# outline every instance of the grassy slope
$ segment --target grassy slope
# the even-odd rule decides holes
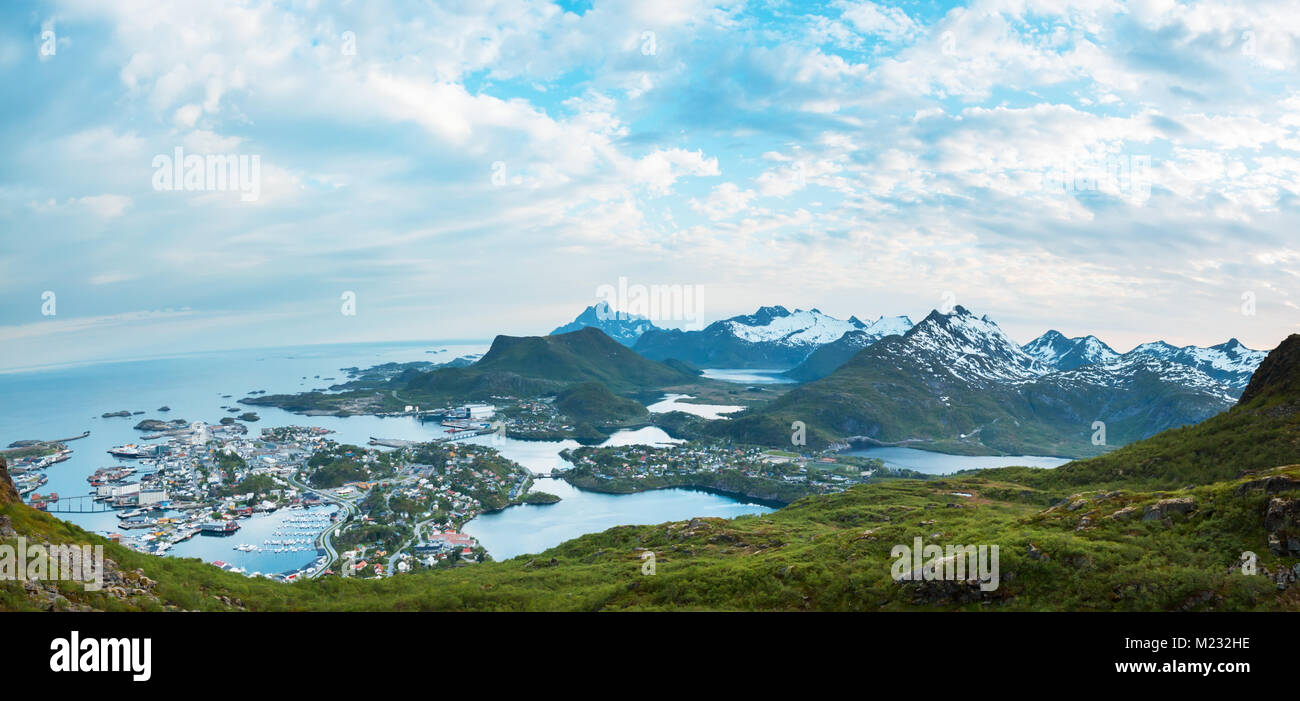
[[[613,394],[602,384],[595,382],[586,382],[569,387],[558,394],[555,401],[555,407],[572,420],[582,423],[596,423],[618,421],[647,417],[649,413],[645,406],[634,400],[619,397]]]
[[[1167,526],[1157,521],[1115,522],[1104,517],[1125,506],[1149,504],[1166,493],[1123,493],[1070,512],[1061,506],[1045,511],[1038,502],[1046,496],[1024,486],[979,475],[933,482],[899,481],[854,488],[844,493],[807,499],[767,516],[617,528],[579,538],[537,555],[453,570],[370,581],[333,579],[289,585],[244,579],[193,560],[146,557],[112,545],[108,554],[125,568],[144,567],[168,602],[187,608],[223,608],[215,596],[238,597],[248,609],[402,610],[429,609],[584,610],[644,608],[897,610],[919,608],[972,608],[1083,610],[1171,610],[1181,608],[1300,609],[1300,591],[1278,592],[1268,580],[1240,576],[1231,567],[1243,550],[1261,553],[1261,566],[1276,566],[1264,543],[1263,512],[1267,497],[1260,491],[1237,497],[1237,481],[1207,485],[1177,494],[1196,498],[1198,511]],[[891,581],[889,550],[897,543],[911,544],[915,535],[942,544],[1000,543],[1002,585],[987,604],[960,604],[945,600],[916,602],[912,591]],[[45,515],[29,511],[20,530],[48,532],[53,542],[85,542],[90,537]],[[656,552],[657,575],[642,576],[639,547]],[[1029,558],[1030,542],[1042,550],[1049,559]],[[12,592],[0,599],[0,607],[17,608]],[[1075,531],[1085,516],[1097,525],[1092,530]],[[949,495],[950,490],[973,492],[973,499]],[[1279,472],[1300,478],[1300,465]],[[124,606],[98,597],[105,609]]]
[[[920,602],[889,578],[890,548],[919,536],[940,544],[998,543],[1001,548],[1002,586],[985,606],[1013,610],[1168,610],[1190,605],[1199,608],[1298,608],[1297,591],[1279,593],[1263,578],[1245,578],[1231,570],[1241,551],[1260,552],[1262,566],[1293,565],[1268,555],[1262,518],[1268,497],[1260,491],[1237,495],[1237,487],[1251,477],[1217,482],[1177,492],[1124,492],[1075,509],[1042,507],[1060,493],[1004,479],[1006,471],[994,470],[937,481],[899,481],[853,488],[845,493],[805,499],[768,516],[616,528],[570,541],[541,554],[502,562],[378,581],[337,580],[281,585],[225,573],[198,561],[148,557],[110,544],[108,555],[126,569],[143,567],[165,601],[183,608],[223,609],[216,596],[236,597],[253,610],[312,609],[505,609],[582,610],[634,608],[815,609],[851,610],[970,607],[945,600]],[[20,533],[44,535],[50,542],[104,542],[54,518],[14,504],[0,508]],[[1166,496],[1193,496],[1198,510],[1167,525],[1157,521],[1115,522],[1105,517],[1126,506],[1142,507]],[[64,595],[100,608],[129,608],[135,604],[73,590]],[[640,574],[639,547],[657,553],[657,574],[651,578]],[[12,582],[0,588],[0,608],[24,608]],[[1031,541],[1050,557],[1045,561],[1027,557]],[[1300,465],[1276,471],[1300,479]],[[954,491],[974,493],[973,499],[950,495]],[[1087,517],[1094,527],[1076,531]]]

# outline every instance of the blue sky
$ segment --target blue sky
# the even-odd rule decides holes
[[[3,77],[0,270],[0,369],[221,348],[341,341],[490,338],[497,333],[546,333],[594,301],[597,288],[625,278],[632,284],[702,286],[706,321],[749,312],[763,303],[817,309],[839,316],[922,315],[950,299],[997,321],[1021,343],[1052,327],[1071,335],[1095,333],[1121,351],[1153,338],[1206,345],[1234,337],[1262,349],[1299,330],[1300,17],[1287,2],[1209,3],[1008,0],[970,3],[775,2],[288,2],[188,3],[70,0],[0,6],[0,73]],[[257,199],[229,190],[157,188],[155,158],[182,152],[258,157]],[[355,315],[341,314],[343,292],[355,293]],[[1132,174],[1113,183],[1089,179],[1106,173]]]

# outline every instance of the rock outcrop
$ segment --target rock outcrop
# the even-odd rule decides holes
[[[1195,500],[1190,497],[1178,498],[1162,499],[1153,504],[1147,506],[1143,518],[1147,521],[1164,519],[1175,513],[1186,515],[1195,509]]]
[[[1265,514],[1264,525],[1268,533],[1268,545],[1272,554],[1280,556],[1300,556],[1300,499],[1275,497],[1270,500]]]
[[[0,457],[0,504],[18,503],[22,500],[9,474],[5,461]]]
[[[1259,397],[1277,394],[1293,397],[1300,394],[1300,334],[1293,334],[1288,337],[1261,362],[1239,400],[1238,405],[1244,405]]]

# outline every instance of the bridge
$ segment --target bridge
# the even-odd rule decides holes
[[[498,432],[494,429],[489,428],[478,430],[463,431],[447,436],[434,439],[435,442],[451,442],[464,440],[484,435],[488,435]]]
[[[48,503],[44,510],[49,513],[102,513],[114,511],[112,507],[105,503],[94,501],[93,496],[62,497],[56,502]]]
[[[373,437],[369,438],[369,445],[397,448],[403,448],[428,443],[442,443],[467,440],[475,437],[497,433],[501,428],[487,427],[489,428],[461,430],[452,434],[425,440],[396,439]]]

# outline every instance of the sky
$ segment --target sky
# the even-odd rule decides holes
[[[723,1],[185,2],[67,0],[0,4],[0,148],[0,370],[230,348],[359,341],[476,339],[548,332],[618,285],[691,289],[705,323],[775,304],[867,319],[959,304],[993,319],[1022,344],[1049,329],[1098,336],[1120,351],[1153,339],[1206,346],[1232,337],[1264,350],[1300,328],[1300,65],[1300,17],[1292,2],[993,0],[964,3]],[[688,326],[681,314],[665,313],[660,326]],[[233,155],[230,172],[209,159]]]

